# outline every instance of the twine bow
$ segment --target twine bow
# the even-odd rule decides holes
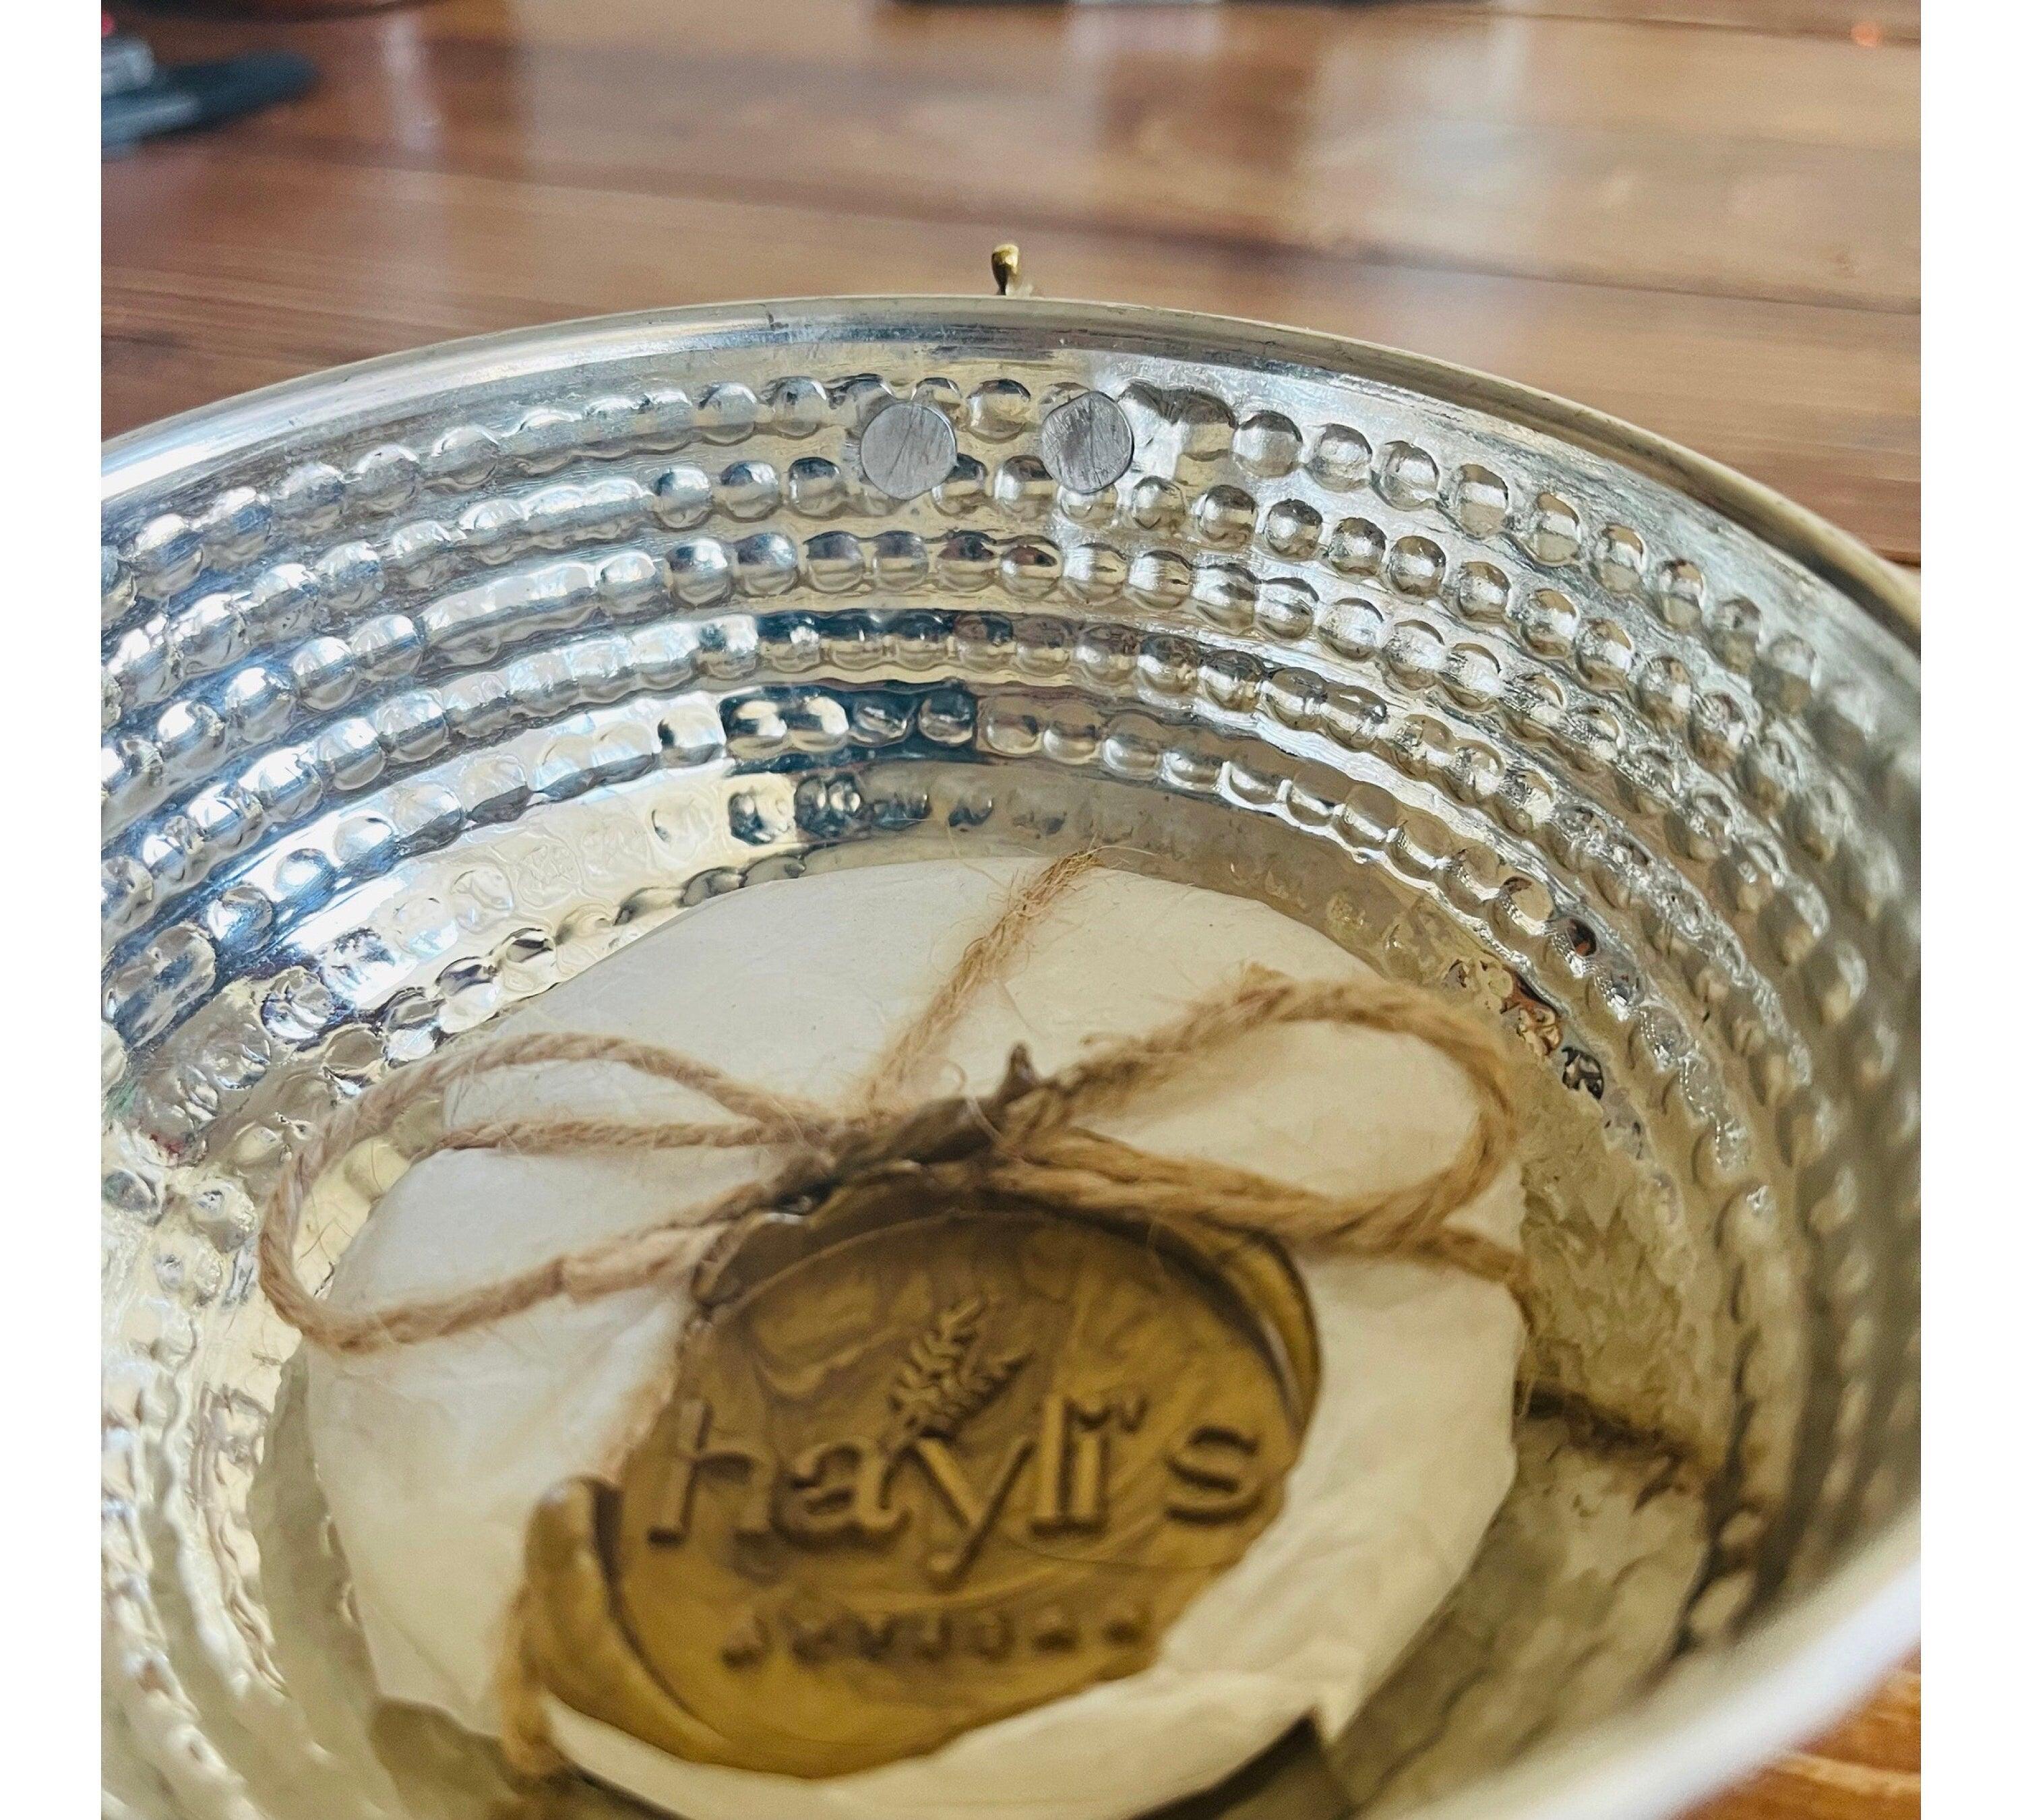
[[[336,1354],[362,1354],[459,1333],[560,1298],[579,1302],[685,1276],[703,1302],[753,1222],[797,1217],[838,1190],[907,1171],[936,1194],[1020,1200],[1065,1212],[1199,1221],[1349,1253],[1440,1264],[1523,1293],[1526,1276],[1520,1252],[1446,1222],[1487,1187],[1512,1155],[1517,1127],[1509,1071],[1492,1030],[1428,992],[1374,978],[1301,982],[1254,967],[1152,1032],[1114,1041],[1052,1074],[1036,1073],[1023,1046],[1010,1053],[1002,1081],[989,1093],[905,1103],[905,1081],[940,1042],[979,985],[1002,973],[1042,915],[1094,862],[1081,853],[1050,866],[1013,896],[992,928],[973,942],[922,1014],[894,1036],[849,1103],[828,1109],[739,1080],[681,1052],[607,1035],[532,1031],[438,1058],[389,1076],[352,1101],[295,1153],[272,1193],[261,1228],[259,1255],[263,1288],[275,1310],[311,1343]],[[334,1308],[305,1285],[297,1263],[301,1218],[316,1182],[334,1162],[454,1083],[506,1068],[578,1061],[613,1064],[699,1093],[726,1116],[706,1120],[509,1120],[443,1131],[420,1153],[489,1147],[530,1153],[748,1148],[775,1153],[754,1181],[649,1226],[464,1292],[356,1312]],[[1424,1040],[1459,1066],[1476,1095],[1472,1128],[1451,1159],[1413,1184],[1347,1197],[1323,1197],[1239,1168],[1155,1155],[1090,1130],[1085,1122],[1174,1078],[1199,1058],[1265,1029],[1302,1023],[1378,1030]]]

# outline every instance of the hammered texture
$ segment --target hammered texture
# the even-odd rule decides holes
[[[1529,1244],[1546,1290],[1540,1371],[1686,1439],[1703,1460],[1703,1496],[1538,1416],[1525,1423],[1518,1484],[1465,1584],[1319,1777],[1287,1772],[1283,1811],[1409,1804],[1455,1788],[1624,1703],[1681,1657],[1714,1650],[1814,1586],[1914,1499],[1917,1453],[1918,768],[1915,658],[1872,601],[1633,461],[1396,376],[1345,343],[1329,363],[1091,312],[1092,328],[929,307],[895,327],[817,307],[721,326],[671,317],[375,382],[115,451],[103,550],[108,1803],[137,1817],[497,1813],[506,1794],[484,1746],[374,1706],[308,1465],[281,1410],[292,1340],[258,1302],[249,1252],[255,1201],[285,1144],[340,1101],[712,895],[815,867],[967,850],[1051,853],[1097,839],[1122,863],[1269,900],[1389,970],[1473,995],[1527,1049]],[[1046,414],[1089,389],[1116,400],[1135,442],[1131,469],[1093,495],[1060,488],[1039,453]],[[943,414],[958,453],[939,486],[900,503],[867,483],[856,439],[893,398]],[[396,1146],[327,1183],[314,1242],[334,1258],[399,1160]],[[608,1803],[580,1789],[541,1798],[555,1815]]]

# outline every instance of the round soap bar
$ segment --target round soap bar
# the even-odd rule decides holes
[[[529,1551],[530,1631],[538,1679],[570,1706],[695,1761],[828,1777],[925,1753],[974,1727],[1149,1666],[1170,1624],[1273,1519],[1317,1385],[1317,1343],[1295,1271],[1275,1246],[1208,1228],[1065,1215],[1037,1204],[945,1201],[903,1179],[836,1193],[812,1216],[746,1243],[729,1268],[738,1280],[689,1334],[672,1394],[654,1427],[611,1482],[579,1479],[541,1506]]]
[[[692,1820],[927,1820],[963,1807],[1038,1820],[1116,1820],[1213,1784],[1303,1719],[1338,1731],[1459,1578],[1509,1483],[1517,1316],[1502,1290],[1425,1266],[1296,1253],[1287,1263],[1298,1314],[1258,1327],[1243,1266],[1170,1255],[1029,1209],[880,1208],[697,1328],[688,1295],[662,1288],[540,1308],[469,1334],[356,1359],[310,1358],[311,1435],[381,1691],[491,1731],[505,1614],[529,1571],[586,1581],[573,1610],[612,1623],[551,1654],[562,1665],[625,1635],[658,1720],[604,1697],[615,1677],[542,1672],[556,1743],[587,1771]],[[717,899],[546,995],[513,1025],[604,1032],[667,1043],[786,1091],[838,1100],[996,915],[1031,863],[942,861],[827,873]],[[922,1097],[994,1087],[1015,1043],[1049,1071],[1089,1041],[1152,1029],[1250,963],[1306,978],[1352,976],[1360,965],[1314,931],[1249,901],[1103,869],[1050,908],[1009,976],[982,991],[913,1085]],[[1473,1107],[1459,1070],[1419,1043],[1374,1033],[1298,1025],[1253,1032],[1092,1126],[1141,1149],[1246,1169],[1327,1194],[1414,1181],[1463,1138]],[[338,1266],[332,1295],[360,1305],[464,1286],[712,1197],[764,1166],[751,1152],[532,1157],[460,1151],[433,1157],[396,1182]],[[513,1116],[706,1116],[693,1095],[601,1065],[484,1076],[454,1090],[452,1123]],[[1455,1219],[1510,1241],[1521,1210],[1513,1168]]]

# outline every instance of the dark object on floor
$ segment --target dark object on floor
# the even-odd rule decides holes
[[[294,52],[256,53],[213,62],[161,68],[148,59],[146,78],[136,86],[117,81],[108,68],[101,101],[101,145],[106,153],[119,152],[160,133],[207,125],[302,95],[315,81],[315,65]],[[125,68],[129,73],[140,70],[146,47],[141,46],[138,57],[128,53]]]

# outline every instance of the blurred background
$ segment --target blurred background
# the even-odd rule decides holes
[[[106,433],[311,369],[455,336],[611,310],[772,295],[987,291],[990,247],[1015,239],[1041,291],[1243,314],[1402,345],[1570,396],[1685,442],[1817,510],[1898,561],[1918,556],[1918,13],[1914,0],[1403,0],[1351,5],[932,3],[932,0],[449,0],[394,6],[241,0],[237,6],[117,5],[111,17],[168,66],[290,49],[314,66],[301,97],[144,141],[104,166],[104,400]]]
[[[1815,509],[1902,564],[1918,563],[1919,15],[1915,0],[1367,0],[1358,4],[1046,4],[984,0],[239,0],[238,5],[117,5],[104,16],[103,395],[106,434],[315,369],[451,338],[604,312],[768,296],[987,291],[991,246],[1013,239],[1042,292],[1261,317],[1405,346],[1571,397],[1689,444]],[[1709,1811],[1720,1820],[1904,1820],[1919,1811],[1919,1682],[1910,1666],[1852,1723]]]

